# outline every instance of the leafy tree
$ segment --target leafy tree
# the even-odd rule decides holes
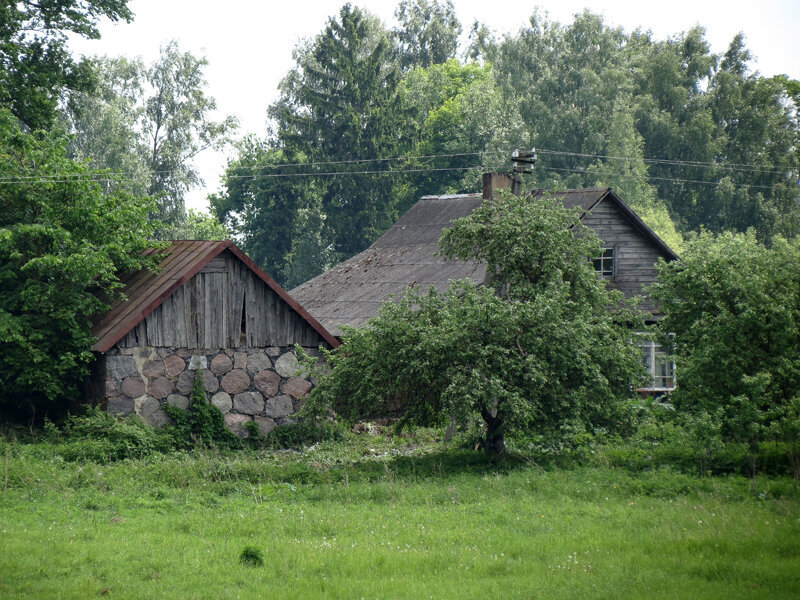
[[[103,18],[130,21],[132,14],[127,5],[129,0],[51,0],[44,2],[23,0],[16,2],[4,2],[0,9],[0,105],[7,108],[30,129],[49,128],[55,120],[57,106],[66,90],[90,90],[93,82],[91,71],[85,61],[75,62],[66,47],[68,34],[73,33],[89,39],[100,38],[96,23]]]
[[[0,169],[5,178],[0,184],[0,367],[3,373],[0,406],[4,410],[42,414],[63,411],[79,396],[79,384],[86,375],[92,360],[91,318],[107,309],[119,286],[117,274],[140,268],[148,264],[139,254],[147,246],[152,227],[146,216],[154,208],[150,201],[130,195],[119,187],[107,194],[84,164],[71,161],[65,154],[66,139],[44,132],[26,133],[9,110],[0,109]]]
[[[147,142],[147,161],[151,174],[149,194],[159,197],[159,218],[168,223],[178,223],[185,212],[183,198],[186,191],[202,182],[192,163],[193,158],[200,152],[208,148],[218,148],[228,143],[228,134],[237,127],[236,118],[229,117],[219,123],[209,118],[216,107],[216,101],[204,93],[205,82],[203,71],[208,64],[207,60],[179,50],[177,42],[173,41],[162,47],[159,59],[147,69],[146,78],[152,93],[144,100],[143,129]]]
[[[302,171],[295,167],[281,167],[289,162],[285,153],[274,148],[271,143],[249,136],[238,144],[238,157],[229,163],[221,192],[209,197],[212,211],[230,230],[238,233],[241,246],[249,256],[282,285],[289,288],[304,282],[332,264],[333,258],[330,243],[326,237],[325,216],[321,203],[322,191],[313,178],[292,176]]]
[[[405,69],[415,66],[424,68],[443,63],[455,57],[462,28],[456,15],[452,0],[447,0],[441,3],[437,0],[402,0],[395,11],[395,15],[401,26],[392,32],[398,43],[401,66]]]
[[[577,212],[564,209],[558,202],[531,202],[520,197],[505,196],[501,202],[487,201],[472,214],[456,222],[443,236],[439,246],[447,257],[484,259],[492,276],[488,286],[477,286],[469,280],[454,282],[447,292],[409,290],[403,298],[385,303],[379,316],[363,328],[346,330],[341,346],[328,355],[331,372],[312,393],[309,410],[329,405],[348,416],[396,414],[410,424],[440,424],[452,416],[465,423],[479,414],[485,423],[484,446],[487,453],[504,453],[504,435],[517,432],[563,437],[595,428],[615,428],[622,424],[621,401],[629,397],[641,375],[641,357],[633,339],[642,321],[617,292],[608,290],[586,257],[598,254],[602,243],[580,223]]]
[[[224,225],[214,216],[190,209],[189,208],[185,217],[179,225],[170,227],[165,227],[162,234],[165,239],[174,240],[225,240],[230,239],[230,234]]]
[[[70,157],[80,161],[90,161],[93,169],[106,169],[115,174],[114,183],[138,195],[146,195],[149,189],[150,169],[144,157],[143,141],[139,125],[142,117],[141,99],[145,96],[144,83],[145,66],[139,59],[115,58],[104,57],[96,59],[91,63],[97,84],[91,92],[71,92],[61,116],[64,128],[71,134],[68,150]]]
[[[400,206],[405,210],[423,194],[468,192],[480,187],[480,177],[484,171],[506,167],[510,153],[508,149],[515,147],[522,134],[519,127],[519,116],[514,106],[506,103],[495,81],[491,66],[463,65],[452,58],[445,63],[427,68],[414,68],[407,73],[401,85],[401,95],[408,118],[406,126],[414,142],[413,154],[403,166],[422,171],[409,177],[409,193]]]
[[[269,110],[277,125],[278,148],[290,162],[299,160],[331,164],[337,172],[355,172],[374,169],[382,163],[350,162],[386,158],[402,154],[403,122],[397,90],[400,78],[393,41],[378,19],[346,3],[335,18],[330,18],[323,32],[312,41],[297,48],[295,54],[297,65],[281,83],[281,98]],[[354,174],[318,179],[324,214],[325,237],[331,238],[335,252],[341,257],[348,257],[363,249],[390,225],[397,216],[391,178],[386,178],[384,185],[373,185],[374,177]]]
[[[184,205],[185,193],[202,182],[193,163],[194,156],[208,148],[220,148],[229,142],[229,135],[236,127],[236,120],[232,116],[218,122],[210,118],[217,103],[203,91],[206,84],[203,73],[208,61],[180,51],[176,41],[172,41],[161,48],[161,55],[152,65],[146,66],[141,61],[122,58],[100,58],[93,62],[99,85],[94,92],[75,94],[70,98],[66,117],[70,130],[74,135],[70,150],[76,158],[91,158],[93,166],[124,174],[123,183],[132,193],[152,195],[157,199],[158,211],[153,215],[167,226],[156,231],[157,237],[165,239],[173,235],[172,229],[187,226]]]
[[[797,266],[800,255],[800,243],[777,237],[769,249],[758,242],[753,230],[743,234],[728,232],[715,236],[706,231],[687,243],[681,261],[660,265],[659,282],[653,286],[653,296],[659,300],[666,315],[662,328],[675,334],[676,371],[679,384],[673,395],[676,406],[688,411],[720,416],[725,439],[746,442],[755,450],[769,427],[784,417],[794,398],[800,397],[800,277]]]
[[[735,37],[725,55],[712,54],[701,26],[664,41],[653,41],[651,34],[638,31],[629,34],[605,25],[600,17],[584,11],[569,25],[554,24],[535,12],[528,27],[497,42],[483,32],[476,51],[491,64],[508,103],[516,103],[531,145],[543,148],[535,176],[536,185],[549,188],[613,185],[652,226],[665,222],[665,208],[683,233],[705,227],[713,231],[756,229],[761,240],[776,234],[796,235],[800,221],[797,179],[797,137],[800,131],[788,79],[767,79],[748,71],[750,57],[741,34]],[[666,238],[677,235],[668,228],[658,232]]]

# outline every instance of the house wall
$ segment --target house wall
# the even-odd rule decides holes
[[[224,251],[182,286],[178,288],[124,337],[119,344],[123,347],[153,346],[158,347],[217,348],[288,346],[298,343],[303,346],[316,347],[325,343],[320,334],[232,253]]]
[[[117,415],[138,415],[147,423],[158,428],[170,421],[163,407],[170,405],[185,409],[190,405],[190,395],[195,378],[200,377],[210,402],[223,413],[227,427],[241,437],[246,437],[245,423],[254,419],[264,435],[278,424],[293,423],[292,415],[302,407],[305,395],[312,389],[312,382],[297,374],[297,357],[291,347],[195,349],[145,346],[128,349],[119,345],[101,356],[95,369],[93,392],[96,396],[90,399]],[[318,349],[306,348],[309,354],[318,355]]]
[[[622,292],[628,297],[644,294],[642,286],[654,283],[657,278],[656,262],[662,255],[658,248],[654,245],[626,218],[612,200],[604,199],[587,214],[582,219],[583,224],[593,230],[607,247],[615,247],[615,277],[609,280],[612,286]],[[646,296],[639,308],[651,313],[658,313],[658,306]]]

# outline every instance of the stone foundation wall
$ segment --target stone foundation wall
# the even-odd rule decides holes
[[[104,402],[109,413],[123,415],[136,414],[152,426],[161,427],[170,420],[163,408],[168,404],[186,410],[195,377],[199,372],[210,400],[224,415],[227,427],[241,437],[246,437],[245,423],[254,419],[264,435],[278,424],[293,423],[292,416],[304,405],[303,397],[312,389],[312,383],[296,374],[298,362],[292,347],[285,347],[224,349],[210,350],[153,347],[115,348],[103,355],[95,371],[102,397],[89,400]],[[318,350],[307,348],[309,354],[318,355]]]

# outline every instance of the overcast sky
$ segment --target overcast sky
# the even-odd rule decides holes
[[[266,2],[241,0],[131,0],[129,5],[136,16],[130,24],[103,25],[101,41],[73,41],[72,49],[80,54],[141,56],[147,63],[156,59],[161,44],[176,38],[182,50],[205,56],[209,61],[206,73],[209,94],[216,98],[221,114],[237,116],[241,124],[241,133],[264,134],[266,119],[266,108],[277,96],[277,84],[293,65],[292,50],[300,40],[314,36],[322,31],[329,16],[336,14],[344,2],[316,0]],[[514,32],[523,27],[536,6],[546,11],[552,20],[570,23],[574,14],[586,8],[603,15],[608,23],[631,31],[637,28],[651,30],[658,39],[667,38],[699,24],[706,28],[708,40],[714,52],[724,52],[735,33],[742,31],[746,36],[747,46],[756,59],[756,67],[764,76],[784,73],[795,79],[800,78],[800,53],[797,49],[797,40],[800,35],[800,2],[796,0],[728,1],[680,0],[653,2],[645,0],[568,0],[532,2],[500,0],[453,0],[465,32],[476,19],[498,33]],[[192,190],[187,198],[188,207],[207,208],[206,194],[217,190],[226,159],[222,154],[207,152],[198,157],[197,164],[205,181],[205,189]],[[354,0],[350,2],[375,14],[390,27],[395,26],[394,11],[399,0]]]

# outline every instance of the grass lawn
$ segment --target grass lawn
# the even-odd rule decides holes
[[[305,452],[178,453],[104,465],[63,462],[47,445],[0,444],[0,598],[504,598],[574,599],[579,598],[800,598],[800,491],[790,478],[695,477],[666,470],[634,474],[604,466],[548,470],[520,460],[492,462],[475,453],[409,439],[388,440],[364,435],[355,441],[321,444]],[[254,567],[239,563],[240,552],[249,545],[261,551],[265,565]]]

